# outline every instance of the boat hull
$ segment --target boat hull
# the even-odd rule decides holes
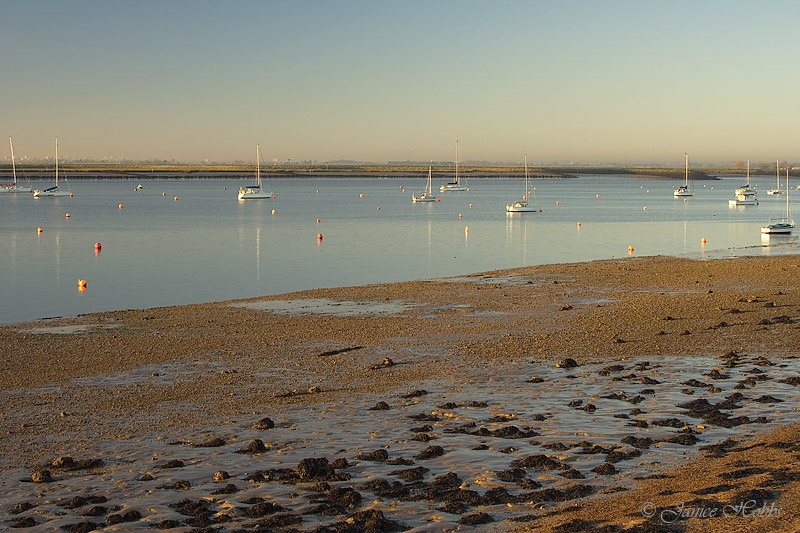
[[[30,193],[34,191],[29,187],[15,186],[11,185],[13,186],[0,187],[0,193]]]
[[[68,191],[62,191],[34,191],[33,196],[36,197],[63,197],[71,195]]]
[[[272,193],[267,193],[259,191],[245,190],[238,193],[238,200],[261,199],[272,199],[273,197]]]
[[[465,191],[469,191],[468,187],[460,185],[448,184],[440,186],[440,191],[442,192]]]
[[[539,209],[537,207],[519,204],[508,204],[506,207],[506,211],[510,213],[521,212],[539,212]]]
[[[438,198],[433,196],[429,196],[423,195],[419,196],[419,197],[412,195],[412,202],[416,203],[425,202],[434,202],[438,200]]]

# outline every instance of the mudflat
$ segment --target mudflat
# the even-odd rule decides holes
[[[454,278],[317,290],[209,304],[111,312],[0,327],[2,441],[0,515],[2,527],[40,527],[84,532],[109,525],[121,530],[152,527],[206,530],[347,531],[444,531],[462,529],[493,531],[800,531],[800,394],[800,256],[788,256],[707,260],[650,257],[519,268]]]

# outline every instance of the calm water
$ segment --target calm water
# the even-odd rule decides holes
[[[759,206],[729,208],[728,202],[742,178],[695,183],[698,195],[685,201],[671,197],[675,182],[632,177],[589,176],[572,179],[538,179],[533,184],[542,213],[506,214],[505,204],[521,196],[524,186],[522,179],[471,179],[469,192],[438,193],[441,203],[412,204],[411,193],[423,189],[425,178],[360,178],[271,180],[268,186],[278,198],[240,202],[236,198],[240,180],[175,180],[144,182],[145,188],[136,192],[132,181],[71,181],[72,197],[35,199],[26,194],[0,194],[1,247],[0,324],[114,309],[144,308],[276,294],[304,289],[440,277],[536,264],[572,262],[628,256],[628,246],[634,246],[633,255],[670,255],[715,256],[798,253],[797,236],[762,239],[759,229],[769,218],[783,216],[786,197],[765,194],[775,183],[768,175],[750,180],[761,190]],[[78,291],[77,279],[87,279],[86,291]],[[103,245],[99,253],[93,248],[96,241]],[[49,183],[32,183],[42,189]]]

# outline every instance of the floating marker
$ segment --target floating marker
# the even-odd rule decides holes
[[[359,198],[363,198],[364,196],[362,192],[359,196]]]
[[[320,233],[317,234],[317,239],[318,241],[322,241],[323,237],[324,236]]]
[[[178,201],[178,196],[175,196],[174,199],[174,201]]]
[[[94,245],[94,249],[96,250],[100,250],[102,247],[101,243],[100,242],[96,242]]]
[[[70,213],[66,213],[65,218],[69,218],[71,217]]]
[[[468,233],[469,231],[469,227],[468,226],[464,228],[466,229],[464,229],[465,233]]]
[[[628,253],[631,254],[634,252],[634,247],[631,245],[629,245],[628,249]]]
[[[707,242],[705,237],[701,238],[701,244],[703,245],[707,244],[705,243]]]
[[[37,228],[37,233],[40,234],[43,232],[43,229],[40,227]]]
[[[582,225],[580,221],[578,222],[577,223],[577,227],[580,228],[581,226]]]
[[[121,202],[118,206],[119,209],[123,209],[123,207],[124,207],[122,203]]]
[[[277,195],[273,194],[272,199],[276,199],[277,197]]]
[[[600,197],[600,195],[598,194],[596,194],[596,198],[599,199]]]
[[[560,205],[560,201],[556,201],[556,205]]]
[[[472,208],[473,206],[472,202],[471,204],[470,202],[469,207]]]
[[[69,195],[70,198],[74,197],[74,195],[75,194],[71,193]]]
[[[165,197],[166,195],[166,193],[164,192],[162,192],[162,197]]]
[[[319,219],[318,217],[316,220],[317,223],[320,223],[321,221],[320,217]]]
[[[458,216],[460,218],[462,218],[463,216],[460,212]]]
[[[84,279],[79,279],[78,282],[78,287],[81,288],[85,288],[87,285],[87,281]]]
[[[647,208],[646,205],[645,207],[644,205],[643,210],[645,210],[646,212]]]
[[[438,197],[436,199],[437,202],[440,202],[441,199]]]

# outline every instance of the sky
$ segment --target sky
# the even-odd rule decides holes
[[[683,166],[685,153],[696,162],[800,160],[796,131],[800,125],[800,2],[717,0],[663,2],[656,0],[409,0],[403,1],[209,0],[6,0],[0,15],[0,132],[12,137],[16,158],[53,156],[55,137],[59,137],[59,158],[203,162],[254,161],[257,142],[266,161],[453,161],[458,140],[460,161],[520,161],[524,152],[530,163],[656,161]]]

